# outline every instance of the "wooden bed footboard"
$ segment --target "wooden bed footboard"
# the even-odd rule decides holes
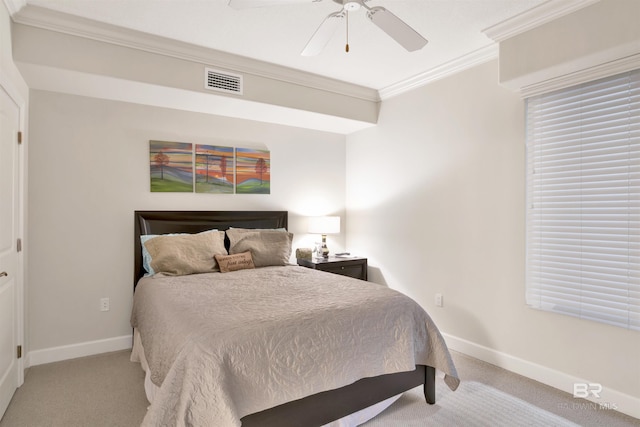
[[[362,379],[350,385],[338,389],[320,393],[274,407],[264,411],[248,415],[242,418],[242,427],[293,427],[306,426],[311,427],[324,425],[418,386],[424,383],[424,393],[427,404],[435,404],[435,368],[428,366],[418,365],[414,371],[397,373]]]

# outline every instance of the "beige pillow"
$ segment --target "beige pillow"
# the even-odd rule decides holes
[[[217,265],[214,255],[219,254],[227,254],[224,244],[224,231],[208,231],[196,234],[167,235],[155,237],[146,241],[144,244],[152,259],[150,264],[155,273],[163,273],[169,275],[182,275],[217,271]]]
[[[246,269],[254,269],[255,267],[251,254],[252,253],[248,251],[246,252],[230,255],[216,255],[214,256],[222,273]]]
[[[286,231],[276,230],[261,230],[239,229],[232,228],[226,231],[230,241],[229,254],[235,254],[250,251],[255,267],[274,266],[284,265],[288,264],[292,249],[291,246],[293,234]]]

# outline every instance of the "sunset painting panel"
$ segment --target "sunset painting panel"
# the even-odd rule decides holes
[[[258,150],[243,148],[236,148],[236,193],[241,194],[270,194],[270,152],[265,150]]]
[[[150,141],[150,184],[151,192],[193,192],[193,147],[191,143],[156,141]]]
[[[233,194],[234,190],[234,151],[233,147],[226,147],[196,144],[195,160],[196,186],[196,193],[212,193]]]

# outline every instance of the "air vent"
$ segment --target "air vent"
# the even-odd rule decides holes
[[[213,90],[242,95],[242,76],[209,68],[205,68],[205,88]]]

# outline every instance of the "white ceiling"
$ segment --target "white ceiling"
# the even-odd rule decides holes
[[[370,0],[369,6],[384,6],[430,41],[422,50],[409,53],[366,18],[364,10],[351,13],[349,20],[349,54],[344,51],[346,28],[340,28],[321,54],[314,57],[304,57],[299,54],[313,33],[328,14],[340,10],[341,6],[332,1],[292,0],[293,4],[238,10],[229,7],[226,0],[25,0],[10,0],[22,7],[24,3],[184,42],[328,77],[378,90],[385,89],[494,45],[494,41],[484,34],[484,30],[540,5],[551,2],[544,0]]]

